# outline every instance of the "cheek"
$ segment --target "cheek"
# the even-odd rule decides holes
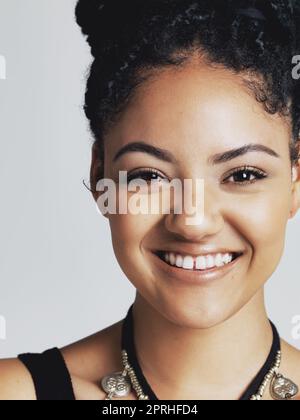
[[[141,215],[133,215],[128,214],[124,215],[110,215],[110,225],[113,237],[115,237],[119,240],[122,240],[123,244],[119,244],[126,246],[128,245],[137,246],[141,240],[151,227],[153,224],[153,217],[149,216]]]
[[[125,204],[124,211],[127,210],[127,214],[122,214],[110,215],[109,219],[114,245],[117,250],[121,249],[124,253],[137,256],[136,254],[140,253],[141,245],[144,239],[161,219],[161,215],[159,209],[161,209],[161,193],[151,194],[146,194],[145,189],[143,194],[138,194],[137,192],[133,195],[125,189],[123,190],[117,191],[117,209],[120,209],[120,204],[119,197]]]
[[[157,216],[141,215],[132,215],[128,214],[126,215],[114,215],[110,216],[110,224],[113,246],[117,258],[122,268],[125,268],[129,265],[136,270],[144,265],[144,259],[142,253],[142,244],[144,239],[149,233],[154,226],[157,220]]]
[[[236,218],[239,222],[238,230],[242,233],[252,251],[252,267],[260,273],[260,277],[264,276],[266,278],[272,274],[279,263],[284,249],[285,236],[289,212],[289,197],[287,193],[288,189],[287,185],[281,188],[277,185],[265,191],[254,199],[250,197],[246,200],[240,200],[238,203],[238,209],[236,209]]]

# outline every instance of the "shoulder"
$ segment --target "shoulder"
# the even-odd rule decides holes
[[[118,359],[120,359],[121,339],[121,321],[108,327],[90,336],[68,345],[60,349],[70,373],[78,377],[91,381],[97,381],[102,373],[118,366]]]
[[[121,331],[122,321],[110,326],[95,334],[60,349],[71,376],[74,392],[77,400],[92,399],[104,399],[106,395],[102,390],[100,384],[103,377],[113,372],[122,371],[121,346]]]
[[[282,363],[280,371],[284,376],[291,380],[297,385],[299,389],[299,393],[296,398],[300,401],[300,350],[292,346],[283,340],[282,341]]]
[[[6,360],[0,360],[0,400],[34,400],[36,399],[34,386],[29,372],[23,364],[19,359],[8,359]]]
[[[90,336],[59,349],[63,357],[71,378],[76,399],[104,399],[106,394],[101,389],[99,385],[103,376],[115,371],[122,369],[121,356],[121,330],[122,320]],[[33,381],[30,373],[23,363],[17,358],[13,359],[0,360],[0,400],[36,400],[36,394]]]
[[[298,375],[298,379],[300,379],[300,350],[294,347],[285,341],[281,339],[282,347],[282,353],[283,357],[282,364],[285,368],[293,372],[295,374],[293,375]]]

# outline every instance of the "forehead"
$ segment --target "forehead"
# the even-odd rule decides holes
[[[224,68],[191,63],[180,69],[167,69],[160,72],[138,89],[132,101],[123,113],[121,119],[111,132],[110,147],[114,148],[135,140],[141,139],[167,145],[201,143],[211,147],[222,144],[226,147],[235,146],[238,138],[241,145],[246,141],[264,138],[270,145],[277,141],[282,143],[282,137],[288,137],[290,128],[286,121],[278,114],[272,115],[267,113],[247,86],[242,76]]]

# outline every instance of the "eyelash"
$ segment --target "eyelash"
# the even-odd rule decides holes
[[[130,181],[138,178],[142,178],[142,175],[154,175],[161,176],[161,175],[158,171],[151,169],[142,169],[132,174],[128,175],[128,182],[130,182]],[[151,182],[151,179],[150,180]]]
[[[259,169],[247,166],[243,166],[245,167],[235,169],[226,177],[225,181],[222,181],[222,183],[227,183],[225,182],[233,176],[234,176],[238,174],[247,173],[255,176],[257,178],[256,179],[248,181],[240,182],[233,182],[233,184],[238,185],[242,185],[242,186],[255,183],[256,182],[263,179],[267,178],[267,174],[260,170]],[[128,182],[131,182],[130,181],[138,178],[142,178],[142,176],[151,176],[156,175],[161,177],[161,175],[158,171],[151,169],[144,169],[139,171],[128,176]],[[151,181],[151,178],[150,180],[147,181]]]
[[[237,174],[247,173],[253,175],[255,175],[256,179],[248,181],[242,182],[236,182],[233,184],[240,185],[244,185],[253,184],[260,180],[267,178],[267,174],[259,169],[248,166],[244,166],[244,167],[233,170],[227,177],[225,181]],[[224,181],[221,183],[225,183]]]

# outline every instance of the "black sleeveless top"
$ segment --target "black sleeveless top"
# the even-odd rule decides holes
[[[27,353],[18,355],[18,359],[25,365],[32,377],[35,389],[37,400],[76,400],[70,374],[62,354],[59,349],[55,347],[42,353]]]

